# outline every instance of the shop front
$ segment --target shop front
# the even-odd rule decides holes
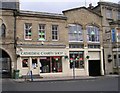
[[[64,49],[43,49],[45,50],[41,49],[32,49],[22,48],[22,50],[18,48],[17,51],[18,58],[17,59],[17,69],[21,70],[20,71],[20,74],[23,75],[28,75],[26,74],[30,71],[32,71],[33,75],[37,75],[47,73],[61,73],[65,72],[63,71],[64,67],[63,69],[64,65],[63,67],[65,61],[66,61],[63,56],[67,53],[66,52]]]

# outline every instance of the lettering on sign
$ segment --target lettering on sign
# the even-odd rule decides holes
[[[30,56],[28,55],[33,56],[63,56],[65,53],[62,51],[53,51],[55,52],[49,51],[44,51],[46,52],[40,51],[42,52],[21,52],[20,55],[23,56]]]

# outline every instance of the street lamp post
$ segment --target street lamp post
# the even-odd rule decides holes
[[[73,53],[73,79],[75,79],[75,55]]]

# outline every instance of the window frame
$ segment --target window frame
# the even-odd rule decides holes
[[[0,38],[5,38],[6,36],[6,27],[4,23],[2,25],[1,23],[0,33],[1,31],[0,35]]]
[[[120,20],[120,11],[118,11],[117,15],[117,19]]]
[[[38,27],[38,40],[41,41],[45,41],[46,39],[46,25],[44,24],[39,24]],[[39,32],[42,31],[43,32],[44,30],[44,40],[39,40],[40,38]],[[44,29],[40,29],[40,26],[44,26]]]
[[[24,40],[32,40],[32,28],[32,23],[24,23]],[[27,24],[31,25],[31,36],[28,37],[31,37],[31,38],[26,38],[26,30],[29,30],[27,29],[26,28],[26,24],[29,25]]]
[[[52,36],[51,38],[52,38],[52,41],[58,41],[59,39],[59,25],[52,25],[51,28],[52,34],[51,32]],[[53,37],[56,37],[54,36],[53,36],[53,32],[58,32],[57,33],[57,36],[56,34],[57,39],[53,39]],[[53,30],[53,26],[56,26],[57,28],[57,30]],[[55,34],[56,33],[54,33],[54,34]]]
[[[73,67],[71,67],[71,65],[73,65],[73,62],[71,62],[71,56],[75,55],[75,58],[72,57],[73,60],[75,60],[75,67],[76,69],[85,69],[84,51],[69,51],[69,57],[70,57],[69,63],[70,62],[70,69],[72,69]],[[81,57],[80,57],[80,53],[82,53],[82,58],[83,60],[80,60]],[[76,58],[79,56],[80,57],[79,60],[76,60]],[[79,67],[77,67],[77,63],[79,64]],[[84,63],[81,65],[82,62]],[[83,67],[80,67],[80,66],[83,66]],[[73,54],[72,53],[73,53]],[[76,53],[76,54],[75,54]],[[79,63],[78,62],[79,62]]]
[[[92,25],[87,25],[86,28],[87,33],[86,31],[87,35],[87,42],[96,43],[100,43],[100,31],[99,27]],[[93,36],[89,34],[92,33],[92,30],[95,35],[94,40],[92,40],[91,36]],[[89,27],[89,28],[88,29],[88,27]]]
[[[68,32],[68,36],[70,37],[68,39],[69,39],[69,42],[83,42],[83,40],[84,38],[83,38],[83,29],[82,29],[82,26],[78,24],[69,24],[70,26],[69,26],[69,32]],[[81,38],[81,40],[79,40]],[[75,30],[73,31],[73,30]],[[79,37],[81,37],[79,38]],[[76,31],[76,32],[75,31]],[[80,33],[79,33],[80,32]]]
[[[109,19],[113,19],[113,16],[112,9],[106,9],[106,18]]]
[[[23,58],[22,59],[22,68],[28,68],[29,66],[29,58]],[[26,60],[27,59],[27,66],[24,67],[23,64],[23,60]]]

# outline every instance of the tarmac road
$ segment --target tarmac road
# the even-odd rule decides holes
[[[80,80],[76,80],[64,81],[55,81],[39,82],[18,82],[14,81],[11,79],[3,79],[2,82],[2,91],[118,91],[118,77],[111,77],[107,78],[101,77],[103,78],[94,79],[82,80],[84,79]]]

